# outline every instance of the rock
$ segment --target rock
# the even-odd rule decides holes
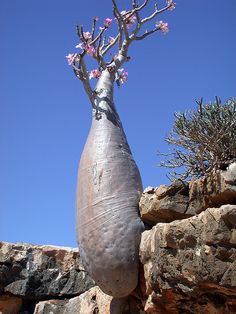
[[[71,296],[80,294],[92,287],[94,283],[85,272],[80,262],[79,257],[78,249],[50,246],[40,246],[20,243],[14,244],[0,242],[0,294],[6,293],[10,293],[16,296],[21,296],[25,298],[39,298],[57,296]]]
[[[22,305],[22,299],[18,297],[6,295],[2,295],[4,296],[0,296],[0,313],[3,314],[18,314]]]
[[[236,205],[224,205],[219,208],[210,208],[196,216],[183,220],[170,223],[159,223],[150,230],[143,233],[141,242],[140,251],[141,261],[144,266],[144,273],[146,284],[146,293],[150,295],[146,302],[145,308],[147,313],[236,313]],[[186,312],[187,308],[192,308],[192,312]]]
[[[69,299],[63,300],[53,300],[43,301],[38,303],[35,308],[34,314],[54,314],[52,313],[61,314],[67,313],[80,314],[84,314],[105,313],[103,314],[109,313],[110,306],[113,298],[105,294],[97,287],[93,287],[88,291],[84,293],[79,296]]]
[[[216,171],[203,178],[189,182],[184,182],[177,180],[173,182],[170,186],[161,185],[157,188],[148,187],[143,193],[139,204],[142,221],[152,226],[160,222],[171,222],[175,220],[186,219],[203,211],[210,207],[218,207],[225,204],[236,204],[236,163],[232,163],[226,171]]]
[[[224,204],[236,204],[236,163],[232,163],[226,171],[217,171],[210,174],[204,178],[198,180],[194,180],[190,182],[189,187],[189,204],[187,212],[189,214],[197,214],[209,207],[218,207]]]
[[[145,189],[141,197],[139,206],[140,210],[141,217],[144,222],[148,224],[153,225],[160,222],[170,222],[174,220],[187,218],[192,215],[186,214],[189,203],[189,194],[188,183],[184,184],[179,181],[174,181],[169,187],[164,185],[159,186],[157,189],[151,188]]]
[[[155,192],[155,188],[154,187],[148,186],[148,187],[144,189],[143,193],[145,194],[145,193],[149,194],[153,194]]]
[[[229,165],[229,166],[226,172],[223,173],[224,180],[226,184],[235,185],[236,185],[236,162]]]
[[[157,293],[152,293],[148,298],[146,302],[145,307],[144,314],[183,314],[187,313],[196,314],[235,314],[236,304],[234,300],[228,296],[220,295],[216,292],[208,292],[206,287],[202,294],[195,293],[191,296],[184,294],[179,293],[172,290],[167,290],[163,292],[163,296]]]
[[[34,314],[64,314],[68,313],[75,314],[94,314],[98,313],[105,314],[141,314],[141,312],[133,306],[132,308],[132,301],[127,298],[122,298],[120,299],[114,298],[102,292],[98,286],[92,288],[88,291],[84,293],[79,296],[69,299],[63,300],[55,300],[42,301],[37,304],[35,308]]]

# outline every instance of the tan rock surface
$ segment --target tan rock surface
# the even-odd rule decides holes
[[[189,204],[187,212],[189,214],[195,214],[199,213],[207,208],[212,207],[218,207],[224,204],[236,204],[236,163],[232,163],[226,171],[218,171],[209,175],[204,178],[190,182],[189,187]]]
[[[188,184],[184,184],[179,181],[175,181],[170,186],[160,185],[157,189],[149,187],[150,188],[145,189],[141,197],[139,206],[142,220],[147,224],[154,225],[159,222],[170,222],[174,220],[187,218],[191,216],[186,214],[188,208],[189,202],[189,193]]]
[[[175,181],[169,186],[161,185],[157,188],[149,187],[145,189],[140,200],[139,206],[142,220],[149,225],[154,225],[160,222],[169,222],[190,217],[199,213],[210,207],[219,207],[225,204],[236,204],[236,163],[232,163],[226,171],[218,171],[200,179],[189,182]]]
[[[159,223],[149,231],[143,233],[140,249],[141,261],[144,265],[144,271],[147,292],[150,296],[147,301],[146,308],[146,313],[163,313],[158,311],[164,310],[168,313],[185,313],[186,308],[186,304],[195,308],[195,313],[200,313],[201,303],[205,299],[204,304],[215,309],[212,313],[232,313],[227,311],[236,311],[236,205],[225,205],[219,208],[210,208],[198,215],[187,219],[170,223]],[[219,306],[216,300],[221,300]],[[153,307],[158,312],[153,312]]]

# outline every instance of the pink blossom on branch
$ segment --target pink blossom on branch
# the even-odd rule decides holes
[[[80,43],[74,47],[77,48],[84,49],[85,46],[84,43]]]
[[[86,41],[91,41],[92,36],[90,32],[83,32],[83,36]]]
[[[95,54],[95,50],[94,47],[88,44],[86,44],[85,48],[84,48],[89,55],[92,56]]]
[[[133,8],[129,11],[120,11],[116,7],[114,13],[115,17],[114,18],[118,24],[118,34],[115,38],[110,36],[106,41],[105,32],[111,25],[113,19],[107,17],[99,28],[100,30],[96,36],[95,34],[96,26],[96,22],[99,18],[96,16],[93,18],[92,31],[83,31],[83,27],[77,26],[77,34],[82,41],[75,46],[83,51],[82,53],[70,54],[66,57],[70,65],[78,61],[87,55],[93,56],[104,70],[108,64],[112,63],[111,68],[113,67],[113,61],[115,66],[121,66],[124,62],[129,60],[129,57],[125,58],[127,54],[129,45],[125,45],[124,39],[128,36],[131,42],[134,40],[142,40],[156,31],[159,30],[165,34],[169,31],[168,23],[161,20],[156,22],[155,28],[149,31],[147,30],[141,35],[137,35],[137,31],[139,31],[145,22],[149,22],[156,17],[157,13],[175,9],[176,3],[171,0],[165,0],[167,5],[161,10],[158,11],[156,6],[154,13],[143,19],[140,18],[139,11],[149,2],[145,0],[143,6],[140,6],[136,11],[136,1],[133,1]],[[110,63],[106,63],[105,54],[113,47],[115,43],[117,43],[120,57],[117,64],[115,62],[117,55],[113,57]],[[128,81],[128,73],[123,68],[116,71],[116,82],[122,84]],[[100,69],[95,69],[90,72],[85,72],[84,77],[88,74],[90,79],[94,78],[98,79],[101,75]],[[82,61],[78,64],[80,72],[86,71]],[[128,32],[123,28],[133,28],[138,21],[138,25]],[[124,49],[124,53],[120,54],[120,50]],[[80,74],[79,78],[83,81],[83,77]],[[89,90],[89,86],[85,87]]]
[[[74,47],[79,48],[86,51],[88,55],[89,54],[91,56],[93,56],[95,52],[95,50],[93,46],[92,47],[89,43],[83,44],[85,43],[80,43]]]
[[[176,7],[176,3],[175,3],[171,0],[167,0],[167,5],[171,7],[168,8],[168,10],[172,10],[171,11],[175,9]]]
[[[122,69],[118,69],[119,81],[123,84],[127,82],[128,78],[128,72],[123,69],[125,68],[120,68]]]
[[[73,62],[78,60],[79,58],[77,54],[76,53],[72,54],[71,53],[67,55],[66,58],[68,62],[68,63],[70,66]]]
[[[94,79],[98,79],[101,75],[101,73],[98,69],[94,69],[90,71],[89,75],[89,79],[96,78]]]
[[[169,30],[168,23],[162,22],[164,21],[160,21],[156,23],[156,27],[164,33],[164,34],[168,32]]]
[[[104,24],[105,27],[107,28],[111,25],[112,21],[112,19],[110,18],[106,18]]]

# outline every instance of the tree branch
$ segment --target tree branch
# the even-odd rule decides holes
[[[80,43],[77,48],[82,48],[82,52],[79,59],[71,63],[70,57],[68,57],[68,61],[72,66],[74,73],[82,82],[92,104],[94,105],[94,96],[89,81],[89,76],[86,67],[84,58],[86,54],[89,55],[97,61],[100,71],[107,69],[115,74],[122,64],[130,59],[128,56],[129,45],[135,40],[142,40],[159,30],[165,32],[164,26],[168,29],[167,25],[158,25],[154,28],[146,31],[140,35],[143,25],[155,18],[156,15],[161,13],[174,6],[173,1],[169,0],[167,1],[168,5],[158,11],[157,5],[155,5],[155,9],[153,13],[145,18],[141,19],[140,13],[148,4],[150,0],[140,0],[141,4],[137,4],[138,0],[131,0],[131,10],[127,11],[120,11],[117,4],[117,0],[111,0],[113,8],[113,12],[115,19],[117,22],[118,32],[114,40],[106,43],[106,39],[104,34],[110,25],[111,21],[107,18],[102,28],[100,26],[100,31],[96,31],[97,18],[93,18],[92,23],[91,32],[84,32],[83,26],[76,26],[76,33],[80,39]],[[105,57],[110,50],[117,45],[118,51],[112,58],[108,63]]]
[[[148,36],[154,33],[159,30],[159,28],[155,28],[150,31],[146,31],[143,35],[138,36],[134,36],[133,39],[134,40],[142,40],[146,38]]]
[[[115,37],[114,41],[113,41],[105,47],[103,48],[105,48],[102,52],[101,50],[101,55],[104,56],[105,56],[105,55],[118,41],[120,37],[120,33]]]
[[[112,0],[113,5],[114,9],[114,13],[116,18],[118,22],[118,23],[122,24],[122,27],[121,27],[123,30],[126,42],[127,41],[129,41],[129,35],[127,29],[127,27],[125,19],[120,12],[116,3],[116,0]]]
[[[94,37],[96,25],[96,20],[97,19],[93,18],[92,26],[92,30],[91,34],[92,42],[94,39]]]
[[[73,70],[77,78],[80,79],[84,87],[84,89],[88,96],[90,100],[92,107],[94,108],[95,105],[94,100],[93,90],[92,89],[89,80],[89,78],[87,70],[86,65],[83,59],[86,53],[84,51],[83,53],[79,55],[79,60],[77,68],[76,65],[76,61],[73,61],[71,65],[72,65]]]

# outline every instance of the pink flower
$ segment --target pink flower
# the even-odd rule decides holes
[[[90,32],[83,32],[83,36],[86,41],[91,41],[92,36]]]
[[[101,72],[97,69],[94,69],[90,71],[89,78],[90,79],[94,78],[97,79],[101,76]]]
[[[79,43],[79,44],[75,46],[77,48],[84,49],[84,43]]]
[[[128,78],[128,72],[125,71],[124,68],[120,68],[122,69],[118,69],[119,81],[123,84],[127,82]]]
[[[97,17],[96,15],[94,18],[95,21],[98,21],[99,19],[98,15]]]
[[[112,19],[108,18],[106,18],[104,24],[105,27],[107,28],[111,25],[112,21]]]
[[[91,56],[93,56],[95,52],[95,51],[94,47],[88,44],[86,44],[85,49],[87,53]]]
[[[164,34],[168,32],[169,30],[168,25],[169,24],[162,21],[160,21],[156,23],[156,27],[164,33]]]
[[[176,7],[176,3],[175,3],[171,0],[167,0],[167,5],[169,6],[168,10],[174,10]]]
[[[76,48],[79,48],[86,51],[90,56],[93,56],[95,52],[95,50],[93,46],[92,46],[88,43],[84,44],[86,43],[78,43],[80,44],[76,45]]]
[[[134,24],[136,20],[136,16],[134,15],[130,16],[130,17],[126,19],[126,25],[128,29]],[[121,11],[121,14],[125,19],[127,14],[128,15],[127,11]]]
[[[76,53],[72,54],[71,53],[66,56],[69,66],[70,65],[75,61],[78,59],[78,55]]]

